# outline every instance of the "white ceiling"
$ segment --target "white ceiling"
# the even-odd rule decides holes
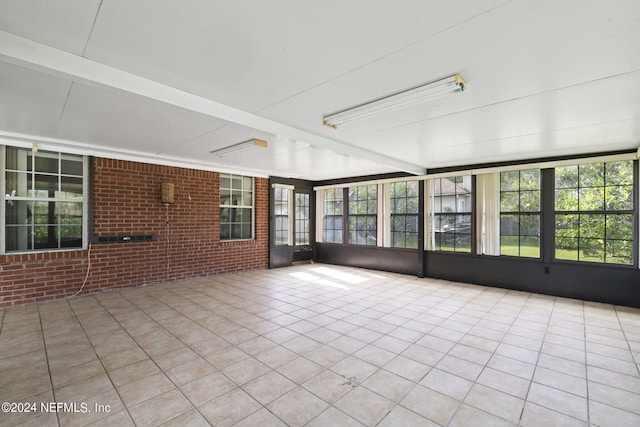
[[[281,0],[277,1],[167,0],[0,0],[0,140],[27,145],[34,139],[43,147],[121,158],[226,171],[317,180],[398,171],[421,173],[430,168],[637,148],[640,144],[640,2],[634,0],[585,1],[581,0],[429,0],[372,1],[368,0]],[[469,83],[465,92],[334,130],[322,125],[322,115],[458,72]],[[269,147],[218,159],[210,151],[252,138],[268,140]]]

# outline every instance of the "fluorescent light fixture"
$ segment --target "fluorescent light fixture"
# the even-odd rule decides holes
[[[265,148],[269,147],[267,141],[262,140],[258,139],[251,139],[236,144],[212,151],[210,153],[219,157],[222,158],[230,155],[248,151],[260,147]]]
[[[464,91],[466,83],[459,73],[451,76],[419,86],[393,94],[334,113],[327,115],[323,117],[323,124],[333,128],[364,119],[368,118],[416,104],[439,98],[446,95]]]

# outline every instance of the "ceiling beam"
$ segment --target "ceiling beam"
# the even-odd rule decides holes
[[[367,160],[397,170],[419,175],[427,173],[425,168],[341,141],[300,129],[238,109],[141,77],[107,65],[0,30],[0,60],[95,87],[107,88],[128,94],[132,94],[190,111],[195,112],[258,130],[282,136],[318,147],[328,149],[341,154]]]

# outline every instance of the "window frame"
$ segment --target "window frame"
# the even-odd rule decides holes
[[[294,246],[309,246],[311,243],[311,193],[299,192],[294,191],[294,213],[293,242]],[[300,218],[299,216],[300,208],[303,208],[307,218],[304,217]],[[306,203],[301,205],[298,202],[299,196],[303,196],[302,198],[306,199]],[[299,240],[299,236],[305,236],[306,239]]]
[[[324,194],[322,210],[322,242],[336,244],[344,244],[344,236],[345,226],[344,213],[345,209],[344,196],[344,188],[333,188],[325,190]],[[334,226],[331,228],[327,227],[327,219],[331,219],[331,222]],[[328,232],[331,232],[332,239],[328,239]],[[334,238],[339,234],[340,238],[339,240]],[[339,224],[339,228],[334,225]],[[334,208],[329,209],[330,205]]]
[[[430,223],[428,228],[429,238],[429,251],[440,252],[462,254],[474,254],[476,251],[476,245],[475,238],[476,234],[475,213],[475,174],[464,173],[466,174],[453,174],[445,176],[428,178],[429,186],[429,200],[430,206],[428,218]],[[464,181],[464,177],[469,177],[470,181],[470,191],[459,194],[469,196],[469,203],[465,203],[465,209],[471,208],[459,213],[457,199],[458,194],[456,185],[453,195],[456,199],[455,210],[452,212],[442,212],[442,193],[436,195],[436,182],[440,182],[444,179],[456,179],[460,178]],[[447,216],[469,216],[469,233],[450,233],[453,237],[454,245],[452,250],[446,249],[442,249],[442,244],[436,244],[437,236],[436,225],[443,220],[438,221],[438,217]],[[468,251],[464,245],[465,250],[456,250],[456,235],[469,236],[469,240]],[[440,198],[440,211],[436,211],[436,200]],[[441,235],[447,232],[440,232]],[[440,192],[442,188],[440,185]]]
[[[557,168],[553,168],[553,191],[551,195],[552,205],[552,226],[553,230],[552,257],[553,261],[575,263],[586,265],[605,265],[609,267],[638,268],[638,160],[630,160],[590,161],[584,158],[584,161],[573,165],[561,166],[562,167],[577,167],[577,187],[557,187]],[[631,169],[632,175],[631,184],[625,184],[630,187],[631,198],[631,209],[607,209],[607,188],[621,185],[612,184],[608,186],[606,180],[606,164],[631,161]],[[631,221],[631,234],[630,243],[631,249],[631,263],[607,262],[608,242],[613,241],[626,241],[626,239],[607,239],[607,217],[623,215],[629,216]],[[590,217],[602,216],[604,220],[604,228],[602,260],[580,259],[581,240],[599,240],[599,237],[582,237],[580,225],[583,217]],[[603,164],[603,185],[581,185],[580,178],[580,167],[599,163]],[[601,187],[603,196],[603,203],[601,209],[581,209],[580,198],[583,193],[583,189],[592,189]],[[577,209],[556,209],[556,202],[558,190],[567,190],[572,189],[577,191]],[[576,216],[578,223],[577,237],[559,236],[558,229],[559,220],[560,216]],[[558,238],[568,238],[577,240],[577,259],[558,257]]]
[[[385,215],[386,226],[388,230],[387,236],[388,242],[387,247],[394,248],[418,249],[420,245],[420,181],[415,180],[403,181],[392,182],[385,184],[385,200],[388,206],[387,215]],[[404,200],[404,207],[409,207],[409,200],[415,198],[415,212],[409,212],[406,208],[404,212],[394,212],[397,200]],[[394,187],[399,184],[404,184],[406,190],[404,196],[398,197],[394,197],[395,192]],[[395,218],[403,218],[404,225],[403,230],[394,230]],[[408,221],[409,218],[415,218],[415,232],[407,231]],[[404,245],[396,245],[395,235],[403,236]],[[415,246],[407,246],[408,236],[415,236]],[[409,196],[409,190],[408,186],[416,184],[415,196]]]
[[[244,241],[255,240],[255,178],[250,176],[225,173],[219,173],[219,192],[220,196],[219,211],[219,220],[220,234],[219,238],[221,242]],[[235,223],[246,224],[246,221],[231,221],[232,213],[238,209],[250,209],[251,229],[250,237],[242,237],[242,230],[241,237],[233,238],[235,237],[223,238],[222,231],[223,225],[229,224],[230,237],[233,229],[230,227]],[[239,204],[223,204],[223,199],[222,195],[224,189],[230,191],[229,201],[232,202],[233,198],[233,190],[239,191],[242,196],[250,191],[245,190],[245,178],[251,179],[251,205]],[[241,178],[242,185],[240,189],[233,188],[233,178]],[[223,221],[223,209],[229,209],[229,221]],[[222,187],[223,177],[229,177],[229,187]]]
[[[537,168],[527,168],[500,172],[499,183],[500,187],[499,192],[500,203],[499,218],[499,238],[500,256],[507,256],[530,259],[542,259],[543,245],[542,241],[543,237],[543,226],[542,222],[543,218],[543,191],[542,180],[543,174],[541,169]],[[538,231],[536,236],[538,240],[538,251],[537,256],[528,256],[522,254],[522,239],[533,235],[522,234],[522,217],[537,217],[538,221]],[[538,171],[538,185],[536,189],[522,188],[522,172]],[[537,202],[538,210],[522,210],[523,193],[538,192],[538,197]],[[518,234],[503,234],[503,217],[508,216],[517,216]],[[514,190],[503,190],[503,174],[510,174],[518,172],[518,187]],[[503,236],[513,237],[517,237],[517,254],[507,254],[503,253]],[[509,210],[503,210],[503,196],[505,193],[516,194],[518,201],[518,209],[513,211]]]
[[[36,253],[59,252],[79,250],[86,250],[88,246],[89,224],[89,157],[82,154],[60,151],[42,150],[38,151],[27,147],[7,145],[0,145],[0,187],[4,196],[0,209],[0,254],[6,255]],[[81,244],[77,246],[62,246],[60,233],[57,238],[58,247],[35,248],[35,238],[31,237],[31,249],[7,250],[7,202],[22,202],[46,202],[54,204],[54,211],[56,203],[73,203],[81,205],[82,217],[80,221],[81,230],[80,235]],[[57,191],[62,192],[62,177],[77,179],[82,179],[82,194],[80,198],[53,197],[43,197],[24,195],[16,196],[7,191],[7,172],[19,174],[31,175],[32,191],[34,191],[37,180],[34,178],[38,175],[49,176],[55,176],[57,180]],[[25,166],[25,170],[7,168],[7,148],[18,150],[27,153],[31,152],[31,171],[29,166]],[[74,156],[82,161],[82,175],[70,173],[63,173],[62,162],[65,156]],[[36,170],[36,162],[38,157],[48,157],[43,154],[57,157],[57,172],[45,172]],[[58,220],[48,226],[60,227],[65,226]],[[36,225],[35,220],[31,225],[32,230]]]
[[[347,229],[347,244],[358,246],[379,246],[378,229],[378,210],[379,202],[378,185],[374,184],[359,185],[351,186],[346,189],[347,193],[346,225]],[[358,237],[360,232],[367,233],[363,243],[361,243]],[[361,202],[365,203],[365,213],[360,212]],[[352,233],[356,238],[356,242],[352,241]],[[364,229],[359,227],[364,221]],[[364,197],[360,197],[362,191],[364,191]],[[352,230],[352,223],[356,228]],[[351,197],[355,194],[355,198]],[[371,235],[375,236],[372,239]]]

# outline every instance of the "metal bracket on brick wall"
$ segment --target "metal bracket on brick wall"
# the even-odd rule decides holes
[[[128,235],[106,236],[95,236],[91,238],[91,243],[108,243],[129,242],[152,241],[157,241],[157,235],[153,234],[149,234],[147,235]]]

